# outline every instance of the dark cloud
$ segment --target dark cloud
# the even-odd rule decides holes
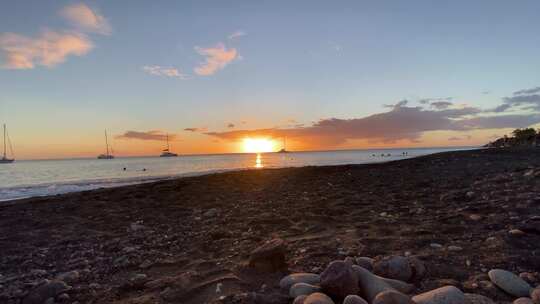
[[[472,139],[472,136],[468,135],[466,135],[462,137],[456,137],[456,136],[448,138],[449,141],[455,141],[468,140]]]
[[[537,87],[529,89],[525,89],[517,91],[513,93],[514,95],[531,94],[540,93],[540,86]]]
[[[235,124],[231,123],[230,122],[227,126],[227,128],[234,128],[235,126]]]
[[[240,130],[221,132],[210,132],[205,134],[228,140],[236,140],[246,137],[254,137],[258,136],[276,138],[286,137],[299,140],[307,144],[311,143],[321,146],[332,146],[341,144],[349,140],[361,139],[373,142],[394,142],[398,140],[404,140],[417,141],[423,132],[444,130],[455,131],[463,131],[479,129],[506,128],[514,128],[523,127],[540,122],[540,114],[509,115],[485,117],[477,116],[485,111],[474,107],[468,107],[457,109],[430,110],[419,107],[407,107],[402,105],[394,106],[390,111],[361,118],[347,119],[330,118],[321,120],[308,127],[259,129],[255,130]]]
[[[431,106],[437,109],[445,109],[453,105],[453,103],[452,102],[444,101],[435,101],[430,104]]]
[[[167,134],[161,131],[157,130],[152,130],[144,132],[136,131],[126,131],[124,134],[116,136],[117,139],[130,139],[145,140],[164,141],[166,138]],[[168,134],[169,140],[175,140],[176,136],[176,135],[172,134]]]
[[[405,99],[400,101],[395,104],[387,104],[383,105],[383,107],[392,108],[398,108],[406,106],[408,104],[408,100]]]
[[[203,132],[207,131],[207,128],[200,128],[193,127],[189,128],[185,128],[184,131],[193,132]]]
[[[449,102],[454,99],[452,98],[454,97],[447,97],[445,98],[426,98],[418,100],[419,104],[425,104],[423,105],[435,102]]]

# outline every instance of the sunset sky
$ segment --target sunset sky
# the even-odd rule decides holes
[[[116,155],[158,155],[163,147],[164,134],[169,132],[174,151],[181,154],[243,152],[245,138],[274,138],[274,149],[279,149],[284,136],[289,150],[481,145],[518,127],[537,126],[540,121],[540,2],[536,0],[512,1],[232,1],[22,1],[0,2],[0,122],[7,123],[17,158],[93,157],[104,151],[103,129],[108,129]]]

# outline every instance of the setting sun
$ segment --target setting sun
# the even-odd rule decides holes
[[[263,138],[245,138],[243,141],[243,151],[247,153],[253,153],[270,152],[274,151],[274,143],[272,140]]]

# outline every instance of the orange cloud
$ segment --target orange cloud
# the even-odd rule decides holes
[[[93,48],[93,44],[84,34],[73,32],[57,32],[48,30],[41,33],[39,37],[33,38],[13,33],[8,33],[0,34],[0,50],[3,54],[5,58],[3,68],[12,69],[31,69],[38,65],[52,67],[65,61],[68,56],[72,55],[81,56],[87,53]]]
[[[198,75],[207,76],[215,74],[217,71],[222,69],[231,62],[238,58],[238,54],[236,48],[227,49],[223,43],[219,43],[214,47],[207,48],[195,47],[195,50],[201,55],[206,57],[206,60],[198,66],[194,68],[194,72]]]
[[[110,25],[105,17],[101,15],[95,10],[90,9],[88,6],[82,3],[65,6],[60,12],[60,15],[70,22],[73,26],[80,30],[85,31],[97,33],[107,35],[111,34],[112,30]]]

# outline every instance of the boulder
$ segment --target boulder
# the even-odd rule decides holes
[[[323,291],[329,295],[338,299],[342,299],[349,295],[358,293],[358,277],[350,264],[343,261],[332,261],[321,274],[321,287]]]
[[[518,297],[528,297],[532,289],[531,286],[522,279],[516,275],[511,272],[505,270],[499,269],[494,269],[487,272],[490,279],[495,285],[509,294]]]
[[[333,300],[325,294],[317,292],[310,295],[304,300],[303,304],[335,304]]]
[[[494,301],[487,297],[482,295],[478,294],[465,293],[466,304],[495,304]]]
[[[461,304],[465,303],[465,296],[463,292],[457,288],[453,286],[446,286],[433,290],[415,296],[411,299],[416,303],[419,304]]]
[[[307,296],[313,293],[318,292],[320,291],[320,287],[313,285],[300,282],[302,283],[297,283],[295,284],[290,288],[289,295],[291,298],[295,298],[302,295],[306,295]]]
[[[387,290],[377,294],[372,303],[373,304],[414,304],[410,297],[404,294],[394,290]]]
[[[389,256],[391,257],[386,257],[373,263],[373,272],[378,275],[387,278],[395,279],[403,281],[409,281],[413,275],[413,271],[408,258],[400,256]]]
[[[358,278],[358,284],[360,288],[361,295],[370,303],[372,303],[373,299],[380,293],[387,290],[396,290],[379,277],[373,274],[364,268],[355,265],[353,268]]]
[[[54,280],[50,281],[46,280],[40,284],[30,291],[28,295],[23,299],[22,304],[41,304],[48,300],[46,299],[52,298],[72,288],[64,282],[59,280]]]
[[[259,271],[264,272],[275,272],[287,269],[287,266],[285,258],[286,250],[286,244],[284,240],[276,238],[265,243],[252,251],[249,260],[249,266]]]
[[[368,304],[364,299],[357,295],[349,295],[344,299],[342,304]]]
[[[291,286],[297,283],[305,283],[313,285],[320,284],[320,275],[311,273],[294,273],[289,275],[288,275],[281,279],[280,284],[280,288],[285,289],[283,290],[288,290],[292,287]]]

